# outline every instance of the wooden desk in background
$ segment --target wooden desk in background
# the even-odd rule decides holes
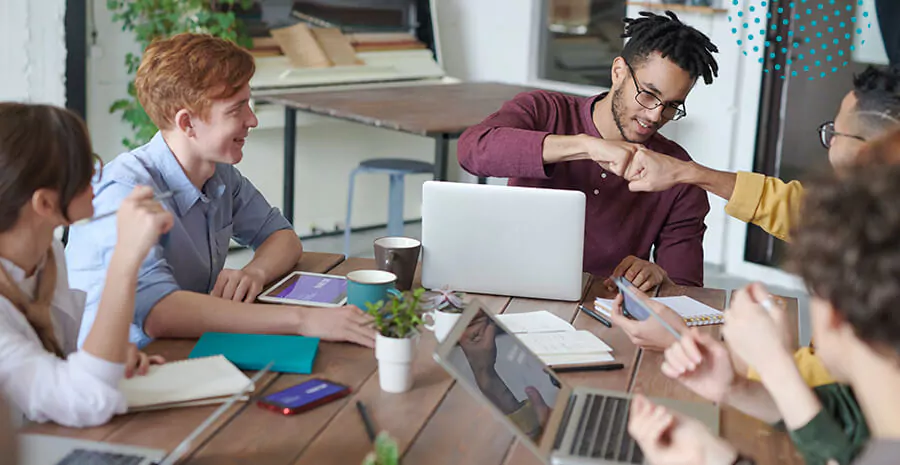
[[[491,465],[524,465],[541,463],[495,418],[491,411],[454,382],[431,358],[436,342],[430,332],[422,335],[414,366],[414,388],[406,394],[384,394],[379,386],[373,350],[345,343],[322,342],[312,375],[272,374],[259,383],[257,394],[271,393],[295,385],[315,375],[351,386],[353,395],[303,414],[287,417],[247,404],[236,406],[197,441],[183,463],[200,464],[261,464],[284,465],[333,463],[357,465],[372,448],[354,405],[358,399],[365,403],[377,429],[388,431],[398,442],[403,463],[432,465],[468,463]],[[615,358],[626,366],[623,370],[608,372],[563,373],[560,378],[570,384],[698,401],[694,395],[660,373],[661,354],[637,349],[619,329],[606,327],[576,310],[577,303],[469,294],[497,313],[517,313],[545,309],[583,329],[592,331],[614,348]],[[79,430],[50,425],[30,426],[27,431],[136,445],[171,450],[216,407],[195,407],[120,416],[102,427]],[[723,407],[721,435],[757,460],[758,464],[801,464],[787,435],[731,409]],[[344,274],[354,270],[375,268],[374,260],[354,258],[343,261],[340,255],[306,253],[298,268],[308,271]],[[725,292],[721,290],[664,286],[660,295],[688,295],[719,309],[724,308]],[[147,348],[175,360],[185,358],[195,342],[190,340],[159,340]],[[595,297],[612,297],[600,279],[586,279],[584,302],[592,302]],[[796,319],[796,300],[787,299]]]
[[[282,213],[293,224],[296,135],[296,114],[298,110],[435,139],[434,180],[447,180],[449,141],[460,136],[467,128],[479,123],[519,93],[538,89],[497,83],[459,83],[448,84],[393,86],[383,88],[274,94],[267,94],[256,99],[262,102],[269,102],[285,106],[284,151],[284,194]]]

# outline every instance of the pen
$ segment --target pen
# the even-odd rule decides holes
[[[81,225],[86,224],[103,219],[107,217],[115,215],[119,211],[116,209],[90,218],[87,218],[74,222],[73,225]],[[154,200],[158,202],[170,198],[174,196],[176,192],[174,191],[170,191],[154,195]]]
[[[589,309],[580,303],[578,306],[579,310],[580,310],[587,314],[608,328],[612,328],[612,323],[598,313]]]
[[[374,442],[376,435],[373,424],[367,413],[366,407],[364,405],[361,401],[357,401],[356,406],[364,424],[366,431],[370,441]]]
[[[624,365],[621,363],[612,363],[614,364],[592,365],[586,365],[580,366],[576,365],[555,367],[551,366],[552,370],[557,373],[591,371],[613,371],[623,369]]]

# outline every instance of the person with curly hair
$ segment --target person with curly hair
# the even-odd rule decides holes
[[[815,396],[806,388],[787,347],[779,343],[779,321],[784,315],[761,286],[753,285],[737,294],[727,314],[723,334],[728,348],[711,338],[693,330],[667,350],[662,370],[699,394],[733,404],[741,394],[728,355],[729,348],[757,368],[793,437],[808,463],[894,464],[900,451],[900,404],[895,397],[900,388],[900,322],[894,309],[900,298],[900,175],[900,165],[878,163],[900,156],[900,132],[896,132],[860,153],[873,163],[850,168],[814,184],[805,194],[803,216],[790,249],[790,269],[801,276],[810,291],[812,331],[817,344],[817,354],[843,388]],[[731,464],[739,457],[735,449],[686,418],[675,415],[643,398],[634,402],[630,430],[653,465],[680,463],[688,457],[703,457],[696,463]],[[870,433],[876,439],[863,446]]]

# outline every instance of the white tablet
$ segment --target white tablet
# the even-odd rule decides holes
[[[347,281],[345,277],[340,276],[303,272],[295,271],[261,294],[257,299],[263,302],[298,305],[325,307],[336,307],[344,305],[347,300]]]

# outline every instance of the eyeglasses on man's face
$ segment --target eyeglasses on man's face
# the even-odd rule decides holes
[[[860,136],[839,132],[835,131],[835,125],[834,121],[828,121],[818,126],[818,132],[820,137],[820,141],[824,148],[828,149],[831,147],[833,139],[836,137],[845,137],[855,139],[864,142],[867,140]]]
[[[646,109],[653,110],[663,105],[662,117],[674,121],[680,120],[686,116],[686,111],[683,104],[668,103],[664,104],[658,97],[648,91],[641,88],[636,78],[636,74],[630,64],[626,61],[626,65],[628,68],[634,83],[637,93],[635,97],[636,102]]]

